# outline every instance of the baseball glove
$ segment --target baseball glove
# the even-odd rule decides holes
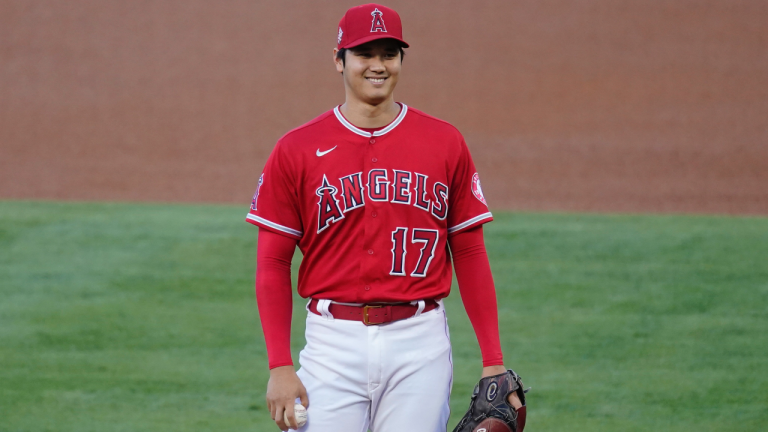
[[[524,390],[521,377],[511,369],[502,374],[482,378],[475,387],[471,400],[469,409],[452,432],[523,432],[526,418],[525,393],[529,390]],[[516,410],[508,403],[508,396],[513,392],[517,394],[523,406]]]

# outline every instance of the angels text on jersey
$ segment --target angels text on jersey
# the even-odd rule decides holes
[[[321,233],[333,223],[343,220],[346,213],[365,206],[366,201],[381,202],[404,205],[411,205],[431,214],[435,219],[444,220],[448,213],[448,186],[439,181],[430,182],[428,176],[420,173],[393,169],[371,169],[367,173],[359,172],[347,175],[338,179],[334,184],[323,174],[322,182],[315,192],[318,197],[317,234]]]

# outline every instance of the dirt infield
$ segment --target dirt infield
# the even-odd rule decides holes
[[[410,42],[397,99],[453,123],[464,133],[476,160],[491,208],[538,210],[768,214],[768,3],[763,0],[678,0],[660,3],[643,0],[386,2],[402,14],[406,39]],[[0,198],[214,202],[248,203],[270,148],[281,134],[343,101],[343,87],[330,62],[339,17],[352,1],[99,1],[72,0],[67,2],[0,0]]]

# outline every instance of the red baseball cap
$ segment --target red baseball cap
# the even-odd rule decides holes
[[[404,48],[410,47],[402,38],[402,26],[400,18],[397,12],[390,8],[377,4],[367,4],[350,8],[340,20],[338,32],[337,45],[338,49],[354,47],[374,40],[387,38],[399,41]]]

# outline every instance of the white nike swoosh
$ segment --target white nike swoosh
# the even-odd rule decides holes
[[[318,157],[324,156],[326,154],[334,150],[337,146],[334,146],[334,147],[326,151],[321,152],[318,147],[316,154]]]

